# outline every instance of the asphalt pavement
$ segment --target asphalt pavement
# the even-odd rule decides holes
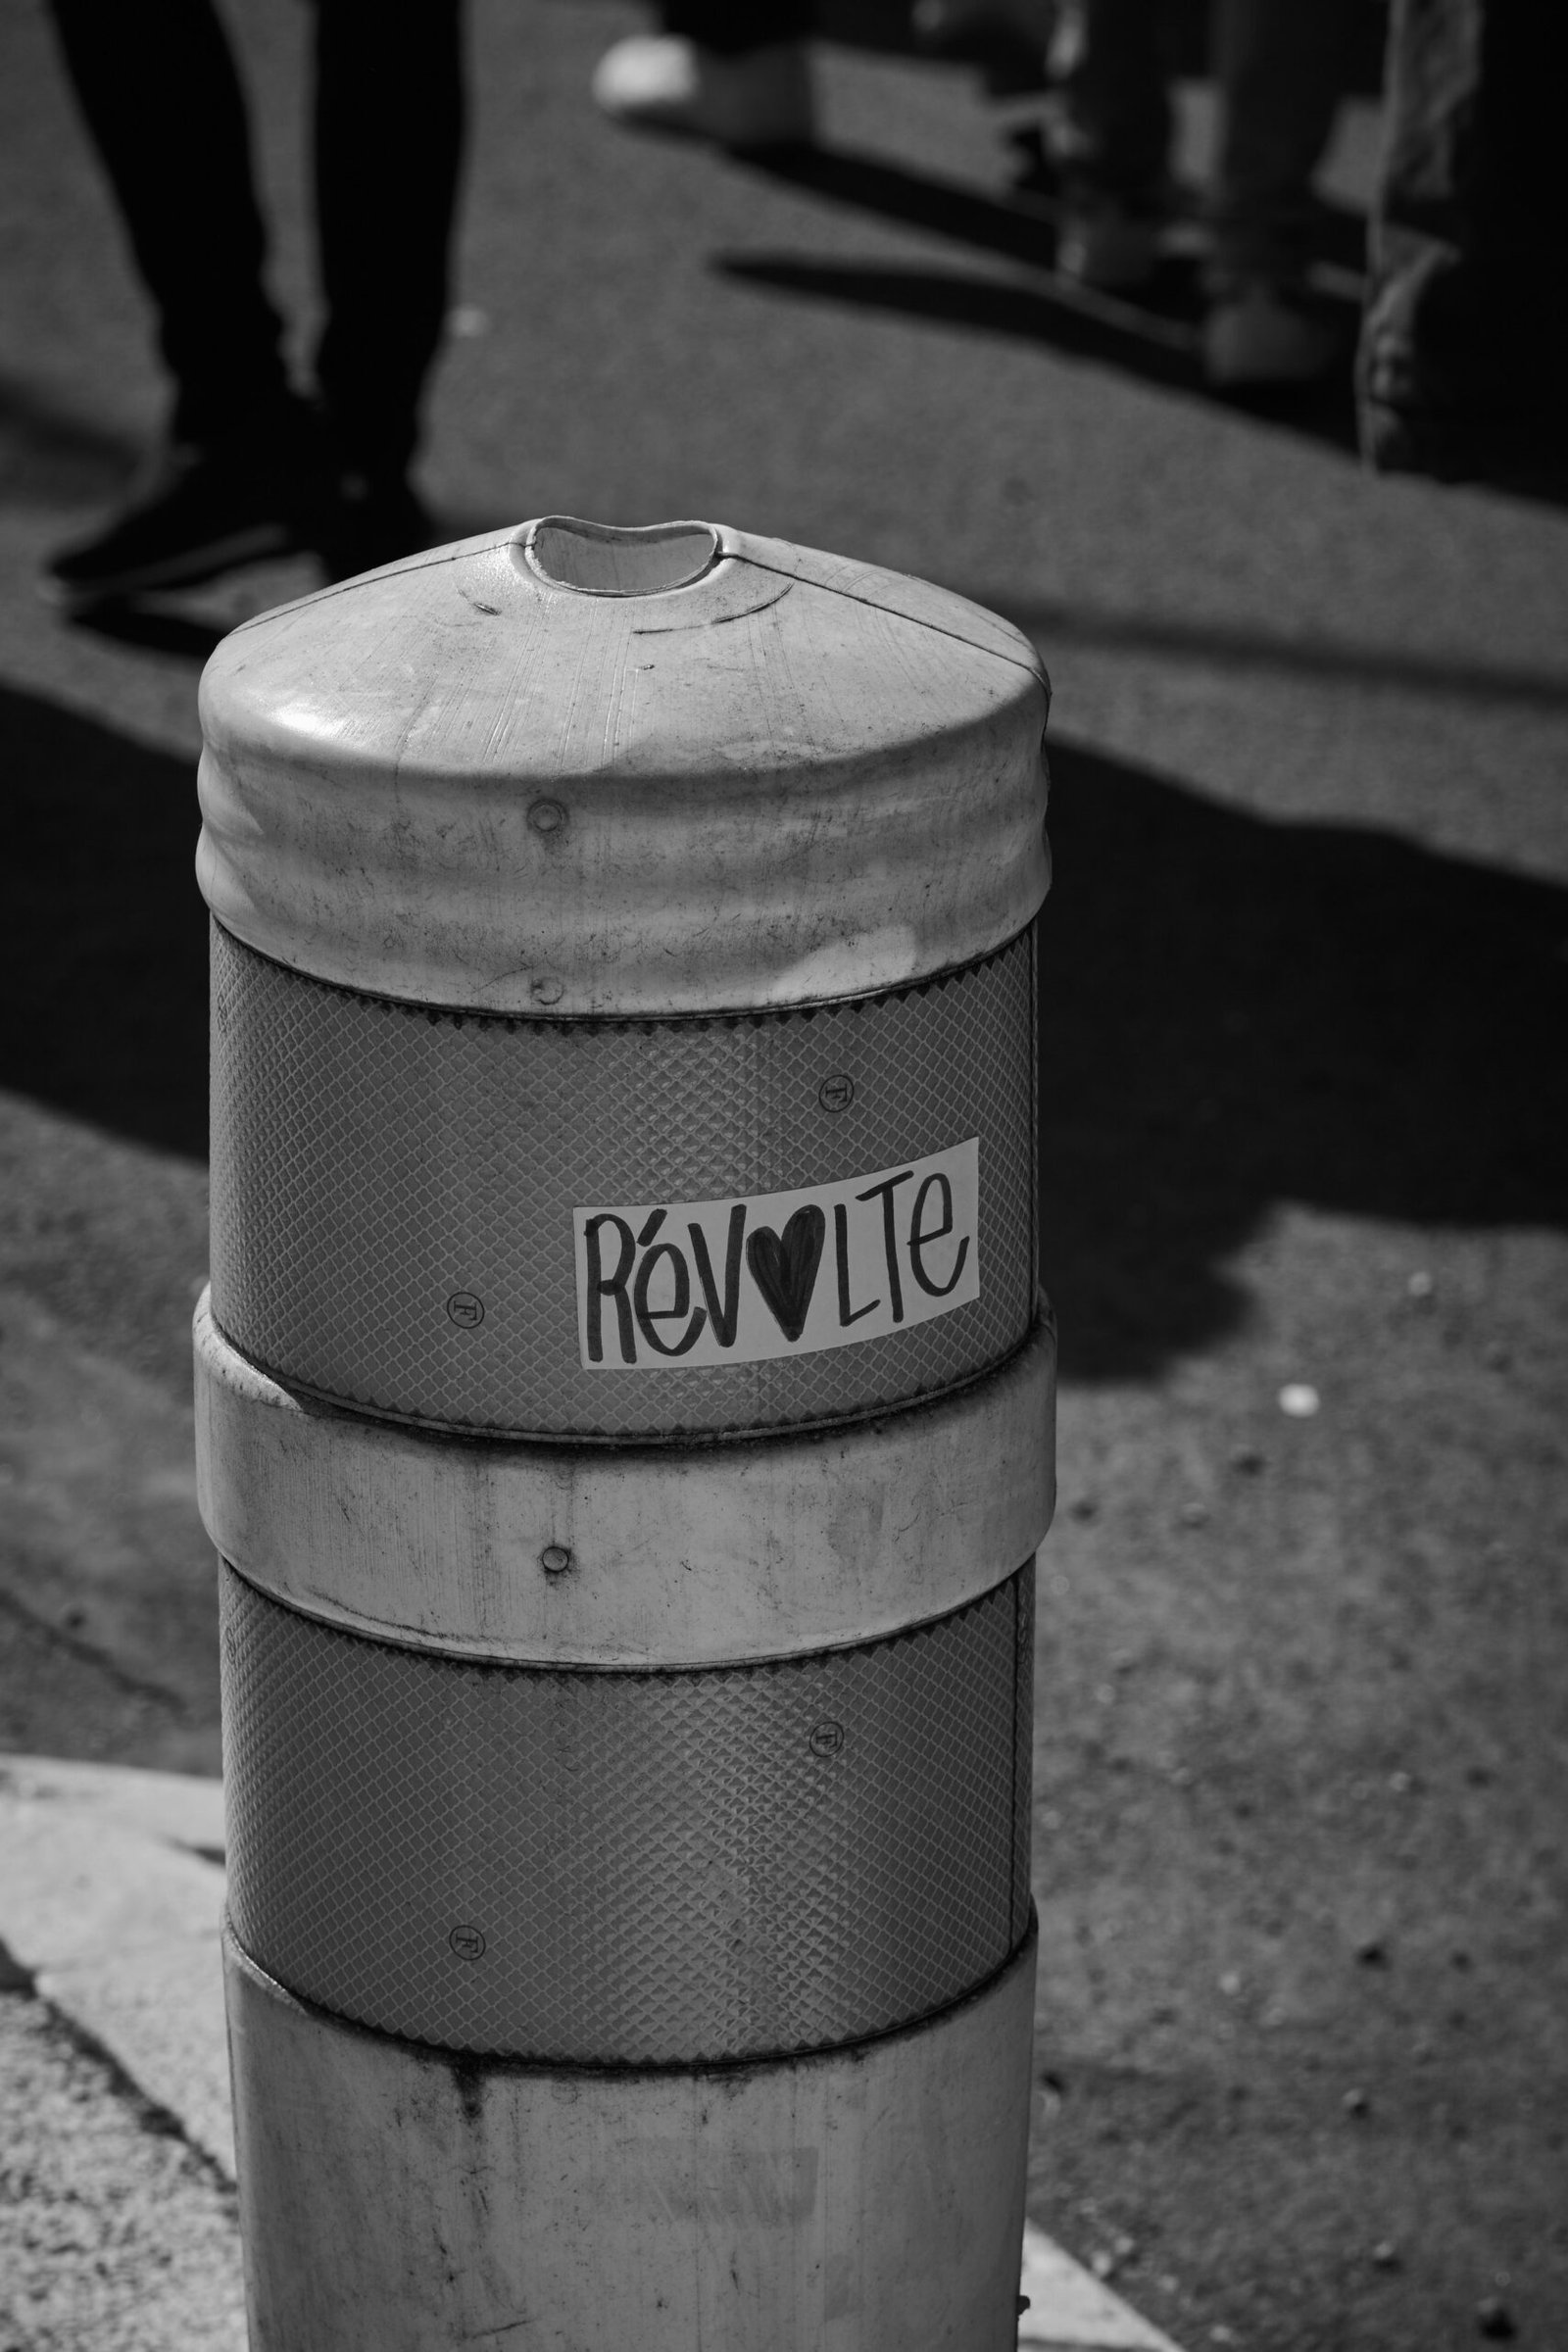
[[[586,98],[593,58],[635,15],[570,0],[475,0],[474,129],[453,335],[432,405],[426,482],[453,534],[554,511],[629,523],[699,514],[924,574],[994,606],[1031,631],[1052,672],[1054,868],[1043,975],[1045,1264],[1062,1322],[1061,1511],[1042,1558],[1035,1880],[1043,1926],[1033,2221],[1181,2342],[1281,2352],[1446,2352],[1506,2328],[1542,2347],[1568,2341],[1568,1885],[1563,1860],[1565,1011],[1568,978],[1568,516],[1550,505],[1360,472],[1343,391],[1264,414],[1208,398],[1198,376],[1191,256],[1174,250],[1151,305],[1086,304],[1052,275],[1050,215],[1010,197],[999,114],[969,73],[895,54],[887,12],[863,6],[822,51],[823,152],[767,166],[612,132]],[[0,25],[0,723],[10,818],[0,956],[11,1012],[0,1051],[0,1746],[210,1777],[219,1765],[211,1559],[194,1513],[187,1319],[205,1271],[205,935],[191,875],[196,675],[218,630],[313,580],[289,564],[145,612],[116,634],[62,626],[33,594],[39,557],[111,502],[161,412],[141,301],[51,55],[41,0],[19,0]],[[307,11],[235,0],[288,301],[310,312],[301,132]],[[1353,318],[1355,226],[1377,135],[1369,103],[1348,109],[1330,171],[1322,300]],[[1198,88],[1183,103],[1188,167],[1200,162],[1208,111]]]

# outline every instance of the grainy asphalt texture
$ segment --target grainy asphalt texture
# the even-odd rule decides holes
[[[1042,1560],[1035,1873],[1043,1929],[1034,2216],[1197,2352],[1459,2352],[1491,2325],[1544,2349],[1568,2342],[1564,1361],[1568,943],[1568,518],[1550,505],[1360,474],[1341,395],[1269,416],[1209,401],[1193,368],[1191,270],[1175,259],[1147,314],[1086,315],[1050,276],[1050,227],[1009,208],[997,119],[970,76],[878,49],[875,8],[822,54],[827,157],[792,175],[610,131],[585,97],[593,58],[636,19],[621,7],[476,0],[474,135],[455,337],[434,399],[426,478],[456,531],[555,510],[630,522],[700,514],[923,573],[998,606],[1036,635],[1054,676],[1055,887],[1046,914],[1042,1098],[1046,1263],[1062,1321],[1061,1512]],[[312,580],[296,565],[166,610],[133,642],[61,627],[33,600],[38,557],[110,502],[160,412],[139,297],[52,59],[39,0],[19,0],[0,24],[0,730],[7,800],[1,1102],[0,1742],[216,1770],[216,1666],[210,1563],[193,1508],[186,1322],[205,1257],[204,916],[191,880],[196,676],[215,628]],[[289,301],[308,304],[299,127],[307,10],[235,0]],[[7,2005],[8,2064],[76,2080],[35,2011]],[[1376,122],[1351,115],[1329,180],[1353,215]],[[68,2135],[119,2129],[61,2089]],[[91,2222],[79,2273],[88,2313],[101,2223]],[[79,2345],[142,2340],[82,2317]],[[1315,1415],[1280,1411],[1290,1383],[1317,1391]]]
[[[170,2120],[142,2099],[100,2056],[82,2046],[37,1998],[16,1984],[0,1991],[0,2114],[6,2119],[0,2152],[0,2352],[244,2352],[246,2338],[234,2193],[212,2166],[185,2145]]]

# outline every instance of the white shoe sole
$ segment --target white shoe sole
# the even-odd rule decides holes
[[[730,149],[805,142],[814,135],[814,112],[808,55],[804,43],[778,44],[732,56],[706,50],[680,35],[636,35],[613,46],[599,62],[590,88],[600,110],[622,126],[702,138]]]

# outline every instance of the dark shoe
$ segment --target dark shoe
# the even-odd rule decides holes
[[[1054,267],[1059,275],[1090,289],[1108,292],[1130,292],[1146,286],[1154,275],[1160,256],[1163,221],[1155,212],[1109,195],[1068,194],[1059,215]]]
[[[1297,288],[1265,276],[1229,284],[1213,295],[1202,327],[1202,354],[1205,378],[1216,390],[1240,392],[1287,389],[1317,384],[1347,359],[1348,343],[1339,328],[1300,300]]]
[[[1031,95],[1050,87],[1046,62],[1055,13],[1049,0],[915,0],[909,17],[916,45],[928,54],[951,63],[978,67],[986,95],[995,99]]]
[[[303,407],[205,444],[171,443],[154,459],[122,512],[106,528],[51,557],[41,578],[42,593],[68,611],[201,584],[247,564],[315,547],[332,486],[316,421]]]
[[[1362,460],[1377,474],[1419,474],[1446,484],[1470,483],[1560,503],[1568,496],[1568,435],[1560,421],[1560,412],[1502,415],[1427,414],[1362,399],[1357,414]]]
[[[426,508],[405,478],[369,479],[350,473],[339,480],[333,506],[317,541],[329,580],[341,581],[422,552],[440,543],[441,535]]]
[[[1363,332],[1355,382],[1362,460],[1375,473],[1417,473],[1447,483],[1469,482],[1559,499],[1568,485],[1568,381],[1554,352],[1534,350],[1523,336],[1517,349],[1504,349],[1496,336],[1462,368],[1432,358],[1405,336],[1378,330],[1374,321]]]

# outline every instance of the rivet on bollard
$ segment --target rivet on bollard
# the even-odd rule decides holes
[[[852,1077],[843,1073],[833,1073],[823,1080],[818,1090],[818,1101],[821,1107],[828,1112],[837,1113],[849,1107],[855,1098],[855,1087]]]
[[[449,1946],[457,1956],[471,1961],[481,1958],[486,1950],[486,1938],[477,1927],[466,1923],[453,1927],[448,1938]]]
[[[566,810],[560,802],[547,797],[533,802],[528,810],[528,825],[537,835],[550,836],[562,828],[566,820]]]
[[[836,1722],[824,1720],[814,1726],[809,1737],[809,1745],[812,1752],[820,1757],[834,1756],[841,1752],[845,1743],[845,1733],[842,1725]]]
[[[461,1329],[469,1330],[477,1328],[484,1320],[485,1309],[482,1301],[475,1294],[466,1291],[456,1291],[446,1300],[446,1311],[450,1320]]]
[[[558,1577],[567,1573],[572,1565],[572,1552],[567,1546],[552,1544],[544,1547],[539,1556],[540,1565],[547,1576]]]
[[[550,1006],[559,1003],[564,993],[564,984],[559,978],[552,975],[540,975],[529,983],[530,998],[536,1004]]]

